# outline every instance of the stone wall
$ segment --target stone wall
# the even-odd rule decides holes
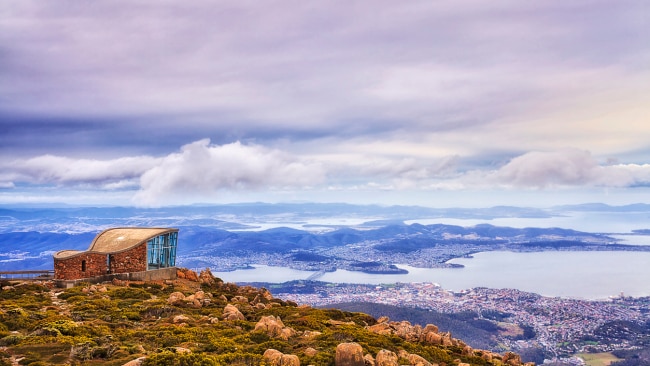
[[[73,280],[101,276],[111,273],[118,273],[141,272],[147,270],[147,244],[145,242],[140,245],[125,251],[111,254],[86,252],[80,254],[69,258],[61,259],[54,259],[54,267],[55,273],[54,278],[58,280]],[[108,266],[108,261],[110,255],[110,272]]]
[[[81,254],[65,259],[55,259],[54,261],[55,279],[77,279],[98,276],[105,274],[107,270],[106,254],[92,253],[81,253]]]
[[[120,273],[139,272],[147,270],[147,246],[146,242],[138,246],[126,251],[112,254],[110,254],[110,273]]]

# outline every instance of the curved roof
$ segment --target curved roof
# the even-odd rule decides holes
[[[86,252],[90,252],[106,254],[124,251],[134,247],[154,237],[168,233],[174,232],[178,232],[178,229],[164,228],[113,228],[105,230],[97,235]],[[72,250],[63,250],[54,254],[54,257],[58,259],[74,256],[85,252]]]

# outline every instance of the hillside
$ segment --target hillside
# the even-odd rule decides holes
[[[248,365],[395,365],[399,364],[418,365],[438,364],[443,365],[520,365],[520,357],[511,353],[501,355],[472,348],[433,325],[414,326],[405,321],[393,322],[386,318],[376,319],[367,314],[330,309],[317,309],[274,298],[268,290],[225,283],[206,270],[199,275],[189,270],[179,270],[179,279],[174,281],[139,283],[116,282],[98,285],[84,285],[64,290],[53,288],[51,283],[0,283],[0,365],[151,365],[218,365],[225,364]]]

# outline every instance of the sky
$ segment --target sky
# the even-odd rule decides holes
[[[650,201],[650,3],[642,0],[598,1],[471,1],[216,1],[55,1],[5,0],[0,3],[0,204],[52,203],[157,206],[199,203],[266,202],[343,202],[367,204],[478,207],[494,205],[543,206],[570,203],[602,202],[616,205]]]

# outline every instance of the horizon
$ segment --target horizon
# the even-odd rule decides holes
[[[0,79],[0,188],[0,204],[58,203],[158,207],[193,204],[223,204],[247,201],[281,202],[302,201],[441,207],[484,207],[516,204],[534,207],[595,202],[617,205],[650,202],[650,68],[650,35],[647,31],[646,4],[632,0],[593,3],[588,1],[524,3],[518,1],[433,3],[421,0],[398,5],[382,2],[300,4],[282,0],[271,6],[200,1],[184,4],[162,4],[70,1],[63,4],[8,0],[0,13]]]

